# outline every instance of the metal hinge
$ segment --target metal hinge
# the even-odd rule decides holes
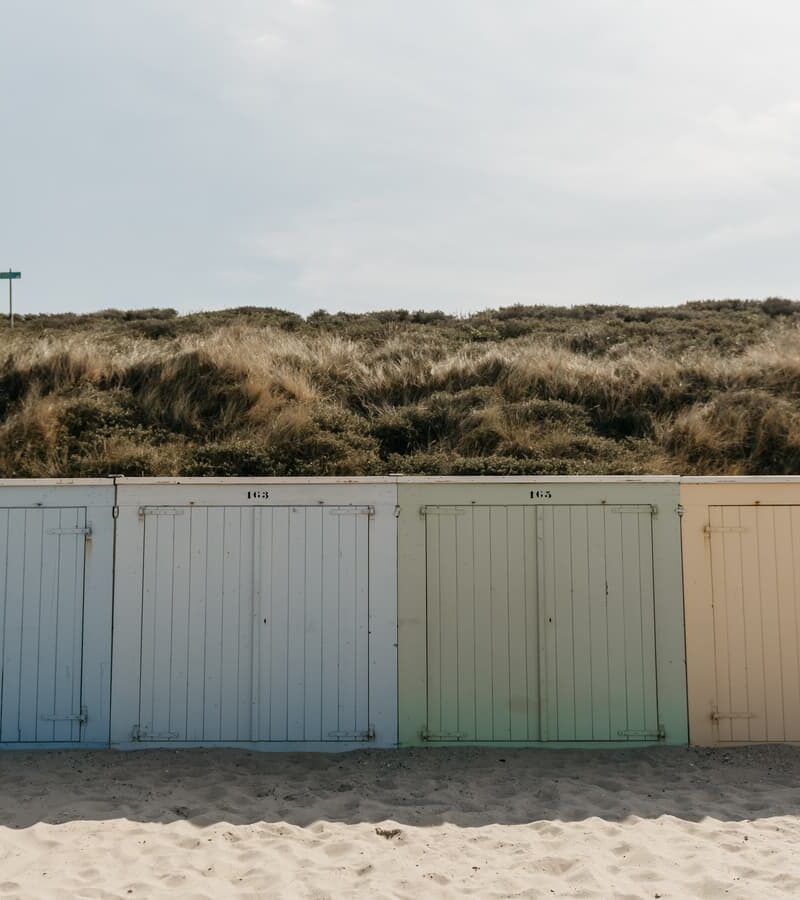
[[[154,733],[146,726],[135,725],[132,729],[131,734],[132,741],[153,740],[157,741],[162,740],[174,740],[180,737],[179,733],[175,732]]]
[[[375,510],[373,506],[355,506],[351,507],[344,507],[332,509],[329,510],[329,514],[337,516],[356,515],[365,515],[371,517],[375,515]]]
[[[175,516],[182,515],[186,512],[185,508],[173,507],[154,507],[143,506],[138,508],[138,514],[140,517],[147,516]]]
[[[728,720],[733,719],[753,719],[757,717],[755,714],[749,713],[722,713],[715,711],[711,713],[711,719],[714,721],[718,721],[724,719]]]
[[[83,535],[87,537],[91,536],[92,532],[92,528],[89,524],[88,526],[68,527],[47,529],[47,535]]]
[[[676,512],[679,517],[683,516],[685,512],[685,508],[682,504],[678,504],[676,508]]]
[[[643,739],[652,739],[663,740],[666,736],[665,730],[663,724],[659,724],[657,731],[639,730],[618,730],[617,735],[621,737],[633,737]]]
[[[656,515],[658,511],[657,505],[647,504],[642,504],[640,505],[625,505],[609,506],[608,508],[609,512],[619,514],[645,514]]]
[[[375,740],[375,732],[374,725],[370,725],[366,731],[334,731],[328,732],[328,738],[335,740],[368,741]]]
[[[420,506],[420,516],[439,515],[446,515],[451,516],[464,515],[467,511],[464,507],[454,506]]]
[[[433,732],[426,728],[420,732],[421,739],[424,741],[442,740],[453,741],[464,740],[469,738],[468,734],[464,732]]]
[[[115,505],[112,509],[112,517],[113,519],[117,519],[119,515],[119,506]]]
[[[59,715],[44,715],[40,716],[40,721],[50,721],[54,722],[59,721],[76,721],[84,725],[88,720],[88,712],[87,707],[82,706],[79,713],[75,714]]]

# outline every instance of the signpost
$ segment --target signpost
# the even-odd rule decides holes
[[[13,301],[12,288],[13,280],[21,278],[21,272],[15,272],[10,269],[6,272],[0,272],[0,280],[5,279],[9,281],[9,318],[10,326],[12,329],[14,325],[13,306]]]

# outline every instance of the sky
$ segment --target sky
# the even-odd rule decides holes
[[[173,307],[182,312],[249,305],[278,307],[304,314],[317,310],[439,309],[458,314],[516,303],[665,305],[706,298],[800,296],[800,4],[792,0],[504,0],[78,0],[3,0],[0,39],[0,267],[23,271],[14,288],[18,312],[88,311],[109,308]]]

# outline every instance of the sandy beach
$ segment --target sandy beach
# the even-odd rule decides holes
[[[458,748],[321,755],[208,750],[117,752],[6,752],[0,755],[0,897],[226,897],[324,898],[343,897],[526,897],[635,898],[800,897],[800,748],[764,747],[712,751],[662,748],[644,751],[555,751]]]

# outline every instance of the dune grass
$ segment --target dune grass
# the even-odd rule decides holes
[[[358,315],[316,313],[305,319],[281,310],[252,308],[178,317],[172,310],[25,317],[0,339],[0,476],[56,477],[103,475],[364,475],[396,472],[435,474],[621,474],[625,473],[790,474],[800,472],[800,304],[774,299],[762,302],[715,301],[664,309],[509,307],[464,318],[400,311]]]

